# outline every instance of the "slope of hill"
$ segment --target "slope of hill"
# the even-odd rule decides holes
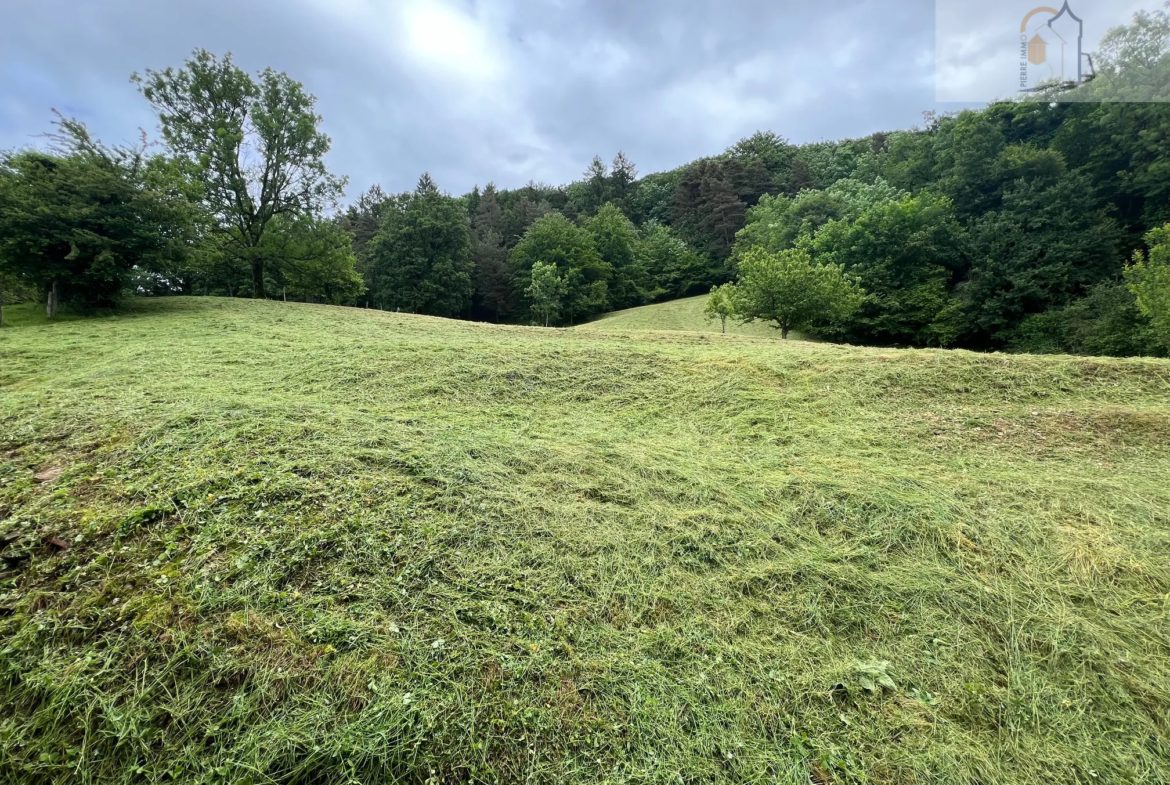
[[[709,295],[693,297],[608,313],[593,321],[579,326],[580,330],[635,331],[682,331],[721,334],[720,321],[708,321],[703,313]],[[768,325],[760,323],[741,324],[729,319],[727,326],[727,334],[763,337],[780,340],[779,332]]]
[[[119,317],[0,329],[0,782],[55,782],[1009,783],[1170,782],[1170,362],[851,348],[730,336],[496,327],[351,309],[220,299],[140,301]]]

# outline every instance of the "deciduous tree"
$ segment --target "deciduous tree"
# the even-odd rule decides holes
[[[513,271],[514,286],[518,292],[526,292],[531,284],[531,272],[537,261],[555,265],[565,280],[567,289],[564,302],[564,313],[571,321],[590,317],[601,313],[607,309],[608,285],[613,275],[613,268],[600,257],[592,236],[586,229],[576,226],[559,213],[553,212],[536,221],[510,254],[509,264]],[[532,311],[532,304],[525,295],[526,305]]]
[[[556,265],[537,261],[531,272],[531,283],[525,292],[534,314],[543,319],[545,328],[549,326],[551,320],[555,320],[561,311],[563,298],[567,292],[567,284]]]
[[[265,259],[263,244],[267,230],[279,216],[305,216],[336,205],[346,181],[329,173],[323,160],[331,141],[318,127],[321,120],[315,109],[316,99],[288,75],[268,68],[254,78],[233,63],[230,53],[221,59],[206,50],[196,50],[182,69],[149,70],[133,78],[158,115],[164,140],[173,152],[184,159],[191,174],[202,184],[202,199],[228,240],[225,250],[239,256],[251,267],[253,297],[265,297]]]
[[[0,272],[32,284],[45,293],[47,315],[55,317],[59,303],[68,302],[83,308],[113,305],[135,273],[150,270],[167,275],[186,254],[197,215],[185,197],[182,184],[164,158],[148,156],[145,145],[134,148],[108,147],[93,139],[82,124],[61,118],[52,152],[28,151],[0,155]]]
[[[601,207],[597,214],[585,222],[585,226],[592,236],[597,250],[603,262],[612,268],[613,274],[608,289],[607,301],[609,309],[618,310],[644,304],[649,298],[650,287],[644,260],[638,253],[638,233],[636,228],[615,204],[611,202]]]
[[[734,311],[746,322],[758,320],[772,323],[786,340],[792,329],[812,328],[846,317],[858,307],[863,293],[843,272],[839,265],[815,263],[806,249],[796,248],[771,254],[760,247],[746,252],[741,260],[739,278],[733,291]]]
[[[1147,239],[1149,252],[1138,256],[1126,272],[1126,278],[1130,289],[1137,299],[1138,307],[1150,320],[1163,346],[1170,350],[1170,225],[1149,232]]]
[[[730,284],[725,284],[721,286],[713,287],[707,301],[704,311],[704,315],[707,320],[719,319],[721,323],[721,332],[725,334],[727,320],[736,316],[734,292],[734,286]]]

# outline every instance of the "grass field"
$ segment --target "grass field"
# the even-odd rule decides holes
[[[496,327],[352,309],[223,299],[169,299],[132,303],[121,316],[0,329],[0,783],[1168,783],[1170,768],[1170,362],[863,349],[731,335]]]
[[[721,334],[721,325],[718,320],[710,321],[705,318],[703,311],[707,303],[708,295],[699,296],[609,313],[592,322],[580,326],[575,329],[617,331],[683,331]],[[769,325],[758,322],[743,324],[734,320],[728,320],[726,334],[750,336],[780,340],[780,333]],[[795,332],[789,338],[800,338]]]

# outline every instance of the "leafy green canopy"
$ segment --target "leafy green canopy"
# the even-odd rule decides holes
[[[0,159],[0,272],[16,281],[52,291],[50,310],[58,299],[85,308],[113,305],[136,277],[150,272],[166,277],[183,261],[197,219],[190,203],[186,200],[182,181],[164,158],[146,155],[145,148],[109,148],[93,140],[81,123],[62,119],[54,153],[31,151],[4,154]]]
[[[532,306],[533,312],[543,318],[545,327],[549,326],[551,321],[558,316],[563,305],[563,298],[567,291],[566,282],[555,265],[537,261],[531,272],[531,285],[524,291]]]
[[[959,327],[953,323],[956,310],[948,288],[955,274],[963,268],[967,235],[956,219],[949,200],[924,193],[916,197],[906,196],[896,200],[879,201],[859,212],[852,221],[845,219],[830,221],[807,244],[816,260],[841,266],[867,293],[859,309],[832,331],[837,337],[919,345],[946,345],[952,341]]]
[[[713,287],[707,300],[703,313],[707,320],[719,319],[722,333],[726,333],[726,327],[728,319],[736,315],[735,291],[732,284],[724,284],[721,286]]]
[[[1136,298],[1138,307],[1151,321],[1162,345],[1170,350],[1170,225],[1151,231],[1147,238],[1150,249],[1147,255],[1138,257],[1132,266],[1127,269],[1126,274],[1130,289]]]
[[[584,225],[591,235],[602,262],[612,268],[613,274],[607,290],[606,303],[609,310],[619,310],[648,302],[650,283],[645,258],[640,254],[638,230],[613,202],[602,205],[595,216],[586,220]]]
[[[132,78],[157,112],[166,144],[184,162],[190,175],[202,185],[201,199],[226,239],[223,249],[251,267],[253,296],[265,297],[265,268],[271,249],[264,246],[265,237],[276,218],[312,215],[337,204],[346,180],[330,175],[323,161],[331,140],[317,128],[322,118],[315,111],[316,98],[305,92],[302,84],[269,67],[254,78],[235,65],[230,54],[220,59],[206,50],[196,50],[183,69],[149,70]]]
[[[827,325],[850,315],[860,304],[862,292],[854,282],[845,276],[840,265],[815,263],[804,247],[772,253],[756,246],[745,254],[740,263],[739,279],[733,290],[734,312],[745,321],[759,320],[773,323],[785,340],[791,330]]]
[[[555,212],[536,220],[508,257],[516,289],[527,292],[532,283],[532,271],[537,262],[555,266],[566,281],[564,315],[571,321],[578,321],[601,313],[607,308],[609,284],[615,274],[612,264],[604,260],[599,253],[593,236],[588,230],[572,223],[560,213]],[[531,311],[532,302],[526,293],[523,300]]]
[[[381,230],[372,242],[369,264],[380,286],[373,295],[388,309],[447,317],[457,317],[467,309],[473,290],[472,244],[465,213],[458,201],[441,193],[429,174],[423,174],[413,194],[398,203],[388,214]]]

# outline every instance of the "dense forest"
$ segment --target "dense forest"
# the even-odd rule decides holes
[[[449,195],[425,173],[412,192],[393,194],[376,186],[342,207],[345,180],[328,172],[322,160],[329,147],[313,97],[285,73],[246,74],[227,57],[197,51],[184,67],[134,76],[140,90],[158,113],[162,147],[110,148],[92,139],[82,124],[60,117],[52,149],[11,151],[0,162],[0,283],[5,303],[39,299],[53,315],[59,302],[84,310],[112,305],[124,294],[249,296],[331,303],[486,321],[558,325],[578,324],[604,312],[703,293],[739,278],[744,262],[756,270],[765,255],[795,254],[809,264],[841,269],[859,298],[854,306],[802,325],[828,339],[855,343],[1152,356],[1170,351],[1167,309],[1170,179],[1170,17],[1155,11],[1109,33],[1097,54],[1097,76],[1086,85],[946,115],[926,114],[923,126],[852,140],[795,145],[769,130],[755,133],[717,155],[643,177],[624,154],[592,160],[581,180],[560,187],[533,182],[512,191],[490,183],[462,196]]]

